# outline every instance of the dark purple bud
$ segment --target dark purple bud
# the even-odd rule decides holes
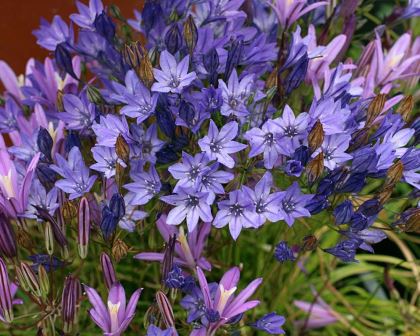
[[[173,115],[169,107],[169,103],[167,97],[163,94],[159,94],[158,100],[155,113],[156,115],[157,123],[159,127],[163,132],[167,136],[171,139],[175,137],[175,120]]]
[[[333,213],[334,215],[336,224],[344,224],[349,223],[353,215],[353,206],[350,200],[345,200],[345,201],[341,203],[335,208]]]
[[[288,160],[284,169],[285,173],[289,176],[294,176],[299,177],[301,174],[303,170],[303,167],[300,161],[294,160]]]
[[[163,283],[165,282],[167,278],[169,273],[173,268],[173,262],[175,250],[176,239],[176,235],[175,234],[169,237],[169,241],[165,244],[165,248],[164,255],[162,263],[162,267],[161,274],[162,272],[162,277],[161,279]]]
[[[331,248],[325,249],[324,251],[333,255],[337,257],[343,261],[344,262],[357,262],[356,258],[355,260],[356,251],[363,242],[363,240],[361,239],[356,238],[352,238],[340,242],[335,246]]]
[[[301,162],[302,166],[306,166],[307,162],[308,163],[310,156],[310,152],[308,147],[304,146],[299,146],[295,151],[293,155],[293,160],[296,160]]]
[[[58,67],[67,73],[75,79],[78,80],[78,78],[74,71],[70,52],[67,50],[65,41],[62,43],[58,44],[55,50],[55,60]]]
[[[402,156],[401,161],[404,167],[404,170],[409,171],[418,169],[419,166],[420,168],[420,151],[419,149],[409,148],[406,153]]]
[[[34,206],[36,209],[38,218],[42,219],[42,220],[50,222],[53,231],[54,237],[58,244],[62,247],[64,247],[68,245],[68,243],[63,231],[53,216],[45,209],[38,206]]]
[[[65,264],[64,262],[53,256],[53,257],[47,254],[39,254],[35,255],[32,255],[28,257],[33,263],[31,267],[36,273],[38,271],[38,267],[41,265],[44,267],[47,272],[53,271],[64,266]]]
[[[165,325],[166,325],[167,328],[175,328],[174,316],[172,307],[168,299],[163,291],[159,290],[156,294],[156,301],[158,306]]]
[[[112,212],[108,206],[105,206],[102,210],[102,218],[100,226],[103,235],[106,240],[107,240],[112,236],[115,231],[116,227],[118,223],[118,218],[114,216],[113,212]]]
[[[10,258],[14,258],[17,254],[16,237],[9,219],[2,213],[0,213],[0,253],[5,257]]]
[[[50,168],[48,163],[43,162],[39,162],[36,169],[36,174],[39,180],[44,187],[48,190],[49,190],[53,187],[54,187],[56,181],[58,177],[58,175]]]
[[[124,199],[122,195],[118,193],[115,193],[112,197],[110,201],[109,206],[110,209],[114,215],[118,220],[122,219],[125,215],[125,203]]]
[[[94,22],[94,26],[97,32],[98,33],[102,36],[109,42],[112,44],[113,39],[115,35],[115,26],[110,17],[104,12],[100,13],[102,14],[97,15]]]
[[[368,218],[364,215],[360,213],[356,213],[352,216],[350,224],[350,231],[353,232],[358,232],[363,230],[367,228],[368,226]]]
[[[12,322],[14,317],[13,315],[12,298],[10,288],[10,284],[6,265],[0,257],[0,310],[2,314],[3,319],[8,323]]]
[[[65,139],[65,142],[64,147],[66,152],[69,153],[71,149],[75,146],[77,146],[78,148],[82,148],[80,138],[78,133],[74,131],[69,131]]]
[[[189,126],[193,126],[195,116],[195,112],[194,107],[191,103],[187,102],[184,100],[182,100],[180,104],[179,111],[179,115],[181,119],[185,121],[185,123]]]
[[[142,22],[146,32],[149,32],[155,25],[158,21],[162,19],[163,15],[164,15],[160,4],[159,1],[151,0],[146,0],[144,6],[142,13]]]
[[[226,82],[229,78],[234,68],[236,68],[239,64],[240,60],[242,56],[243,47],[243,43],[242,39],[238,38],[231,43],[231,46],[229,50],[226,62],[226,66],[224,76]]]
[[[285,318],[282,316],[278,315],[274,312],[273,312],[263,316],[262,318],[255,322],[250,325],[256,329],[266,332],[266,333],[275,335],[280,334],[284,334],[285,332],[281,327],[285,322]]]
[[[277,245],[274,252],[274,255],[277,260],[282,263],[286,261],[294,261],[295,257],[292,250],[287,244],[285,241],[280,241]]]
[[[333,180],[328,176],[327,176],[320,181],[317,188],[317,194],[326,196],[327,197],[333,193],[334,192],[335,184]]]
[[[77,321],[77,314],[79,305],[79,301],[81,297],[82,291],[80,281],[74,277],[70,276],[65,279],[64,286],[62,294],[61,310],[61,314],[63,321],[63,330],[66,334],[71,332],[73,324]]]
[[[216,87],[217,85],[218,70],[219,64],[219,57],[215,47],[214,49],[213,47],[210,51],[208,51],[206,55],[203,55],[203,63],[204,67],[208,73],[209,75],[209,80],[210,84]]]
[[[168,51],[172,54],[175,54],[182,46],[183,42],[183,38],[179,27],[177,23],[174,23],[170,29],[166,32],[164,39],[164,41]]]
[[[370,173],[371,172],[375,172],[378,161],[378,156],[374,148],[369,147],[365,147],[355,152],[354,155],[352,164],[351,169],[354,172],[360,172],[358,173],[366,172]]]
[[[88,200],[84,196],[80,202],[78,210],[78,242],[79,254],[82,259],[85,259],[87,255],[90,233],[90,212]]]
[[[103,252],[100,257],[100,261],[103,274],[105,283],[108,289],[109,290],[110,290],[113,284],[117,281],[115,271],[112,262],[110,258],[107,254]]]
[[[329,206],[329,202],[326,196],[324,195],[315,195],[305,206],[305,208],[312,214],[310,215],[314,215],[321,212],[321,211],[325,209]]]
[[[51,155],[53,144],[53,140],[49,132],[45,128],[41,127],[40,128],[37,137],[37,145],[39,150],[43,155],[43,159],[47,160],[48,162],[52,162],[52,158]]]
[[[156,153],[157,161],[158,163],[163,164],[171,163],[178,160],[179,159],[179,155],[178,155],[174,145],[172,144],[166,144]]]
[[[357,192],[361,191],[365,184],[366,177],[366,173],[352,173],[340,187],[335,189],[339,192],[344,193]]]
[[[367,217],[376,216],[382,210],[382,206],[379,201],[378,199],[374,198],[366,201],[358,208],[357,213],[361,213]]]
[[[298,61],[294,66],[289,74],[286,79],[285,83],[286,88],[285,89],[286,95],[290,95],[291,92],[300,86],[300,85],[303,81],[306,75],[308,66],[309,60],[307,53],[305,53]]]

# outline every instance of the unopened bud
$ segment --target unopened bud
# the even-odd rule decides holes
[[[369,105],[367,112],[367,120],[366,124],[367,126],[371,126],[382,111],[385,105],[386,99],[386,95],[382,94],[378,94],[372,101]]]
[[[54,251],[54,236],[51,224],[48,222],[46,222],[45,225],[44,234],[46,249],[48,253],[50,256],[53,255]]]
[[[396,111],[396,112],[400,114],[404,120],[405,121],[407,122],[413,109],[414,105],[413,96],[411,95],[407,95],[409,96],[404,97]]]
[[[323,152],[320,152],[316,157],[309,162],[306,168],[307,172],[308,179],[308,183],[311,185],[322,175],[324,168],[324,156]]]
[[[153,68],[151,61],[146,50],[143,53],[144,55],[140,63],[140,65],[138,74],[143,83],[149,88],[151,87],[154,81]]]
[[[396,161],[387,171],[384,188],[388,186],[393,186],[398,182],[400,181],[403,175],[404,170],[404,166],[402,162],[400,161]]]
[[[322,123],[318,120],[312,128],[308,136],[308,142],[311,152],[313,152],[323,144],[325,134],[323,128]]]
[[[73,325],[76,321],[79,308],[79,302],[82,292],[80,282],[77,278],[70,276],[65,279],[65,281],[62,296],[61,310],[61,314],[63,321],[63,329],[65,333],[70,333],[72,329]]]
[[[63,112],[64,111],[63,98],[64,94],[62,90],[58,90],[57,93],[56,103],[57,109],[59,112]]]
[[[21,274],[21,278],[20,280],[24,282],[22,283],[21,284],[22,288],[28,288],[31,293],[38,297],[41,297],[41,290],[39,282],[36,276],[31,267],[27,264],[23,262],[21,262],[20,267]]]
[[[78,212],[78,242],[79,254],[82,259],[86,258],[88,252],[88,248],[90,233],[90,212],[88,200],[84,196],[80,202]]]
[[[310,251],[314,250],[317,246],[318,245],[318,241],[316,237],[313,235],[308,235],[310,236],[305,236],[303,239],[302,249],[305,251]]]
[[[38,276],[40,287],[41,294],[43,298],[47,297],[48,293],[49,293],[50,287],[48,275],[44,267],[45,266],[40,265],[38,268]]]
[[[121,134],[119,134],[116,141],[115,150],[116,153],[119,158],[126,163],[130,162],[129,161],[130,150],[128,144],[124,138]]]
[[[156,301],[160,312],[164,322],[167,328],[175,327],[173,310],[169,301],[163,291],[159,290],[156,294]]]
[[[117,239],[114,243],[112,249],[112,255],[114,259],[118,262],[124,257],[127,255],[129,248],[127,244],[122,240],[121,239]]]
[[[91,85],[88,85],[87,90],[87,96],[90,102],[95,103],[93,104],[101,105],[105,103],[105,102],[99,90],[95,87]]]
[[[107,254],[103,252],[100,257],[100,261],[103,274],[106,286],[107,286],[108,290],[110,290],[112,286],[116,281],[116,277],[114,268],[112,262],[110,258]]]
[[[0,257],[0,310],[2,314],[3,319],[8,323],[12,322],[14,317],[13,313],[12,298],[9,279],[6,265]]]
[[[190,53],[192,53],[197,43],[198,37],[198,32],[197,27],[192,16],[190,14],[184,24],[183,30],[184,36],[185,41]]]
[[[2,213],[0,213],[0,253],[4,256],[8,258],[14,258],[17,254],[16,237],[9,219]]]

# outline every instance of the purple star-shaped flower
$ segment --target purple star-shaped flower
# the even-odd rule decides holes
[[[321,149],[324,155],[324,165],[331,170],[333,170],[339,165],[353,158],[351,155],[344,152],[348,149],[351,138],[351,136],[347,134],[334,134],[332,135],[326,136],[321,147]],[[320,150],[314,152],[313,157],[319,154]]]
[[[208,201],[211,205],[214,201],[216,194],[224,194],[225,192],[222,184],[228,183],[230,181],[235,177],[232,173],[221,170],[218,170],[220,165],[218,162],[216,162],[207,167],[210,168],[204,172],[201,177],[201,181],[199,189],[201,191],[209,192]]]
[[[150,200],[152,198],[160,192],[161,186],[160,178],[154,166],[152,165],[148,172],[144,171],[137,173],[132,173],[131,177],[134,182],[124,185],[125,189],[130,190],[126,197],[128,197],[130,204],[137,205],[142,205],[148,203]]]
[[[94,120],[96,116],[96,109],[94,104],[90,103],[85,95],[82,95],[80,99],[77,95],[69,94],[65,94],[63,97],[63,102],[64,112],[56,114],[58,115],[56,116],[64,122],[65,122],[67,130],[87,130],[92,125]]]
[[[51,51],[55,50],[58,44],[66,42],[73,43],[73,30],[71,26],[69,27],[59,15],[55,15],[51,23],[50,23],[44,19],[41,20],[41,24],[39,29],[35,30],[33,33],[37,38],[37,44],[46,49]]]
[[[114,148],[102,146],[95,146],[91,149],[93,156],[96,163],[90,166],[91,169],[104,173],[106,178],[110,178],[115,175],[116,163],[119,162],[122,166],[126,166],[123,161],[119,160]]]
[[[182,89],[186,87],[192,83],[197,77],[195,72],[188,73],[189,61],[189,56],[184,57],[177,65],[176,58],[167,51],[163,50],[160,56],[160,63],[161,70],[157,69],[153,70],[155,79],[159,82],[153,83],[151,90],[155,92],[164,92],[181,93]]]
[[[167,219],[167,224],[172,225],[179,225],[185,218],[187,223],[188,231],[192,232],[197,225],[200,218],[205,222],[211,222],[213,218],[208,200],[208,193],[204,192],[194,191],[194,189],[186,189],[179,187],[176,195],[162,196],[161,200],[176,207],[169,212]]]
[[[305,207],[306,203],[314,196],[310,195],[306,195],[301,193],[298,183],[294,182],[286,191],[280,193],[278,200],[280,205],[279,212],[280,218],[284,220],[290,226],[292,226],[296,218],[303,217],[311,217],[310,213]]]
[[[103,12],[104,8],[101,0],[90,0],[88,6],[76,0],[76,5],[80,14],[71,14],[70,17],[71,20],[80,27],[90,30],[94,30],[93,25],[97,15],[101,14]]]
[[[219,210],[214,220],[213,224],[216,228],[220,228],[229,225],[230,233],[235,241],[243,228],[254,228],[258,227],[258,217],[257,213],[253,211],[253,205],[251,200],[246,196],[242,190],[236,190],[229,193],[229,199],[218,203]]]
[[[126,140],[130,140],[127,120],[124,116],[120,117],[112,114],[108,114],[108,115],[100,117],[100,123],[93,124],[92,128],[95,133],[97,137],[97,145],[109,147],[114,147],[118,136],[123,135]]]
[[[202,151],[206,152],[210,160],[216,160],[223,164],[229,168],[233,168],[235,163],[230,154],[238,152],[246,148],[248,146],[232,140],[236,137],[238,130],[238,123],[234,121],[229,122],[221,128],[220,133],[215,123],[211,119],[210,121],[208,135],[199,140],[198,143]]]

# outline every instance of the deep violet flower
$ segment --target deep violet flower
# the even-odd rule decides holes
[[[162,196],[161,200],[167,203],[176,206],[168,214],[167,223],[170,225],[180,225],[184,219],[186,219],[188,230],[191,233],[197,225],[200,218],[205,222],[211,222],[213,218],[208,200],[208,193],[197,191],[191,188],[185,188],[179,187],[176,194],[167,196]]]
[[[96,109],[95,105],[89,102],[86,95],[82,95],[80,99],[77,95],[70,94],[63,95],[63,102],[64,112],[58,114],[58,117],[66,124],[66,128],[70,130],[87,130],[93,123],[95,119],[96,115]]]
[[[76,1],[76,5],[78,9],[79,13],[77,14],[71,14],[70,17],[71,20],[80,27],[90,30],[94,30],[94,22],[97,16],[102,13],[104,9],[103,4],[101,0],[89,0],[89,7],[79,1]]]
[[[348,134],[335,134],[326,136],[320,150],[314,152],[313,157],[316,157],[322,149],[324,156],[324,164],[328,169],[333,170],[338,166],[351,159],[353,156],[344,152],[348,149],[351,138]]]
[[[56,15],[53,19],[51,23],[49,23],[44,19],[41,20],[41,27],[32,33],[37,37],[37,43],[42,47],[53,52],[58,44],[67,42],[72,43],[73,41],[73,31],[72,27],[67,25],[60,16]]]
[[[282,263],[286,261],[293,261],[296,259],[292,250],[287,244],[285,241],[282,241],[277,244],[274,252],[274,256],[278,261]]]
[[[133,182],[125,185],[123,187],[129,191],[126,197],[128,198],[130,204],[137,205],[141,205],[145,204],[152,198],[159,193],[161,187],[161,183],[160,178],[154,166],[150,166],[150,167],[148,172],[144,171],[137,173],[133,172],[131,175]]]
[[[163,50],[160,56],[160,63],[161,70],[157,69],[153,70],[155,78],[158,82],[154,83],[151,90],[157,92],[166,92],[181,93],[182,89],[186,87],[192,83],[197,77],[195,72],[188,73],[189,61],[190,59],[188,55],[183,58],[179,63],[177,63],[175,57],[168,52],[169,51]]]
[[[240,270],[236,266],[225,273],[218,284],[217,288],[213,294],[201,268],[197,267],[197,275],[205,308],[205,313],[208,324],[202,327],[197,335],[215,335],[217,330],[223,325],[228,323],[237,316],[259,305],[260,301],[256,300],[247,301],[263,281],[261,277],[253,281],[235,297],[234,294],[237,290],[237,286],[240,278]],[[189,311],[197,309],[184,298],[182,305]]]
[[[202,151],[204,151],[209,156],[210,160],[216,160],[229,168],[233,168],[235,162],[229,154],[232,154],[242,150],[248,146],[232,140],[237,136],[238,130],[238,123],[233,121],[232,121],[223,126],[220,131],[218,129],[213,120],[210,120],[208,135],[199,140],[198,143]]]
[[[302,194],[298,185],[296,181],[285,191],[281,192],[278,199],[280,203],[280,217],[290,226],[292,226],[296,218],[305,217],[309,217],[311,216],[309,212],[305,207],[307,203],[314,195],[308,195]]]
[[[124,167],[127,165],[123,161],[119,159],[116,153],[114,148],[102,146],[94,146],[91,150],[96,163],[90,166],[91,169],[104,173],[105,178],[110,178],[114,176],[117,162]]]
[[[202,255],[211,227],[210,223],[199,224],[194,230],[186,235],[181,226],[179,230],[175,226],[167,224],[167,215],[162,214],[156,222],[157,227],[165,242],[169,242],[169,239],[175,234],[177,238],[175,246],[175,250],[174,263],[184,268],[188,268],[193,271],[194,271],[197,266],[205,270],[211,270],[211,264]],[[152,261],[158,261],[162,263],[164,259],[164,253],[152,252],[143,252],[138,254],[133,257],[139,260]]]
[[[40,157],[40,153],[37,153],[30,162],[24,174],[23,178],[19,175],[15,166],[15,162],[11,158],[6,149],[0,147],[0,208],[9,216],[15,218],[24,214],[28,205],[28,199],[30,190],[36,167]]]
[[[267,314],[255,322],[250,325],[259,330],[264,331],[269,334],[273,334],[275,335],[279,334],[283,334],[286,332],[281,328],[284,323],[285,323],[285,319],[283,316],[279,315],[274,312]]]
[[[57,165],[51,165],[51,169],[52,169],[64,178],[55,183],[56,187],[69,194],[69,199],[71,200],[82,196],[91,189],[97,177],[94,175],[89,177],[89,168],[85,164],[79,148],[75,146],[69,152],[67,162],[58,152],[56,155],[56,159]]]
[[[107,305],[105,305],[96,290],[85,285],[84,287],[86,291],[89,300],[92,306],[89,313],[93,321],[101,328],[105,335],[110,336],[120,336],[128,327],[135,315],[135,311],[142,289],[137,289],[132,295],[127,305],[126,304],[126,297],[124,288],[120,283],[115,282],[110,289],[108,294]]]

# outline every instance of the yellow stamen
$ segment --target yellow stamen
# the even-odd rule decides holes
[[[10,199],[10,198],[14,198],[16,196],[12,181],[12,172],[10,168],[7,175],[0,175],[0,183],[2,184],[4,191],[5,189],[6,194],[5,196]]]
[[[111,332],[113,332],[117,330],[119,326],[118,318],[118,314],[120,305],[120,302],[115,303],[115,304],[109,301],[108,302],[108,309],[110,317],[111,325]]]
[[[221,283],[219,286],[220,294],[220,298],[217,304],[217,310],[221,316],[222,314],[224,309],[227,303],[227,302],[234,292],[236,291],[237,287],[232,287],[231,289],[227,290],[225,290],[223,285]]]

